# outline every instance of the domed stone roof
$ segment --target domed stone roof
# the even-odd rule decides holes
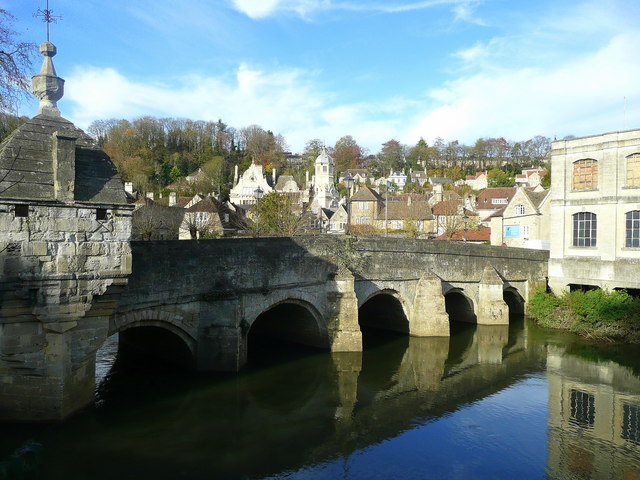
[[[333,159],[329,156],[324,148],[323,149],[319,156],[317,157],[315,162],[316,164],[321,163],[332,163]]]

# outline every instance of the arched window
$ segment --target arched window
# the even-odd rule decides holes
[[[634,154],[627,156],[626,181],[626,186],[640,186],[640,153],[634,153]]]
[[[573,215],[573,247],[596,247],[597,229],[597,219],[595,214],[590,212],[581,212]]]
[[[625,246],[631,248],[640,248],[640,210],[635,210],[626,213]]]
[[[525,213],[525,206],[521,204],[515,206],[515,215],[524,215]]]
[[[597,188],[598,180],[598,162],[593,159],[585,159],[574,162],[573,167],[573,184],[572,186],[573,190],[589,190]]]

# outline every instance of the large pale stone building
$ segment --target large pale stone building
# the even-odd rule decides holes
[[[640,289],[640,129],[553,142],[551,156],[551,209],[549,281],[551,287],[555,292],[587,286],[613,289],[617,288]]]
[[[234,185],[230,192],[229,196],[231,202],[237,205],[252,205],[256,203],[256,197],[255,190],[260,189],[264,195],[270,193],[274,190],[268,183],[263,171],[263,166],[252,162],[248,169],[244,172],[238,180],[237,173],[237,166],[234,181]]]
[[[27,121],[0,144],[0,392],[0,420],[58,420],[93,400],[95,352],[107,336],[109,316],[115,304],[108,296],[112,288],[116,290],[126,284],[131,268],[131,251],[129,245],[133,205],[128,205],[123,183],[110,159],[89,136],[61,116],[56,103],[62,97],[64,81],[56,75],[52,60],[57,51],[53,44],[46,42],[39,48],[44,57],[41,73],[33,77],[33,93],[41,100],[37,116]]]

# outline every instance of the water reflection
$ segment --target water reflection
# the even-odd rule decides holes
[[[550,345],[547,354],[547,376],[549,396],[549,468],[560,477],[595,478],[640,478],[640,381],[631,368],[611,361],[593,361],[583,356],[567,354],[565,346],[559,345]]]
[[[143,367],[119,357],[108,375],[105,371],[117,352],[117,337],[109,340],[99,358],[96,372],[101,378],[98,407],[58,427],[11,427],[0,432],[0,460],[7,461],[18,447],[31,438],[43,445],[39,478],[58,479],[81,478],[110,479],[301,478],[310,479],[333,478],[367,479],[376,478],[640,478],[640,382],[637,365],[637,349],[608,349],[571,336],[545,332],[519,321],[508,326],[452,325],[452,337],[418,338],[384,332],[368,332],[364,353],[328,353],[277,344],[262,344],[249,367],[239,374],[211,375],[186,374],[175,370]]]

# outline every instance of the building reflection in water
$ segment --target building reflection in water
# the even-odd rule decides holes
[[[547,352],[547,372],[549,404],[548,464],[551,478],[573,478],[640,480],[640,380],[629,367],[622,366],[611,361],[597,362],[569,354],[562,347],[549,346]]]

